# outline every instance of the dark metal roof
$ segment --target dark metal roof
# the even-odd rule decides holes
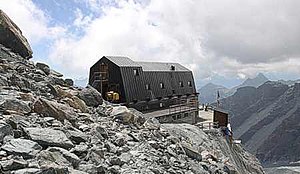
[[[143,71],[191,71],[178,63],[156,62],[136,62],[127,57],[117,56],[104,56],[115,64],[120,67],[142,67]],[[175,70],[171,70],[171,66],[175,66]]]
[[[136,62],[140,65],[141,65],[144,71],[191,71],[178,63],[171,63],[155,62]],[[175,68],[175,70],[171,70],[171,66],[174,66]]]
[[[141,67],[140,65],[133,61],[129,58],[128,57],[116,56],[103,56],[105,57],[111,61],[115,64],[120,67]]]

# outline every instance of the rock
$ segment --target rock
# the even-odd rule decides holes
[[[107,173],[107,168],[101,165],[97,166],[96,166],[92,164],[81,164],[78,166],[78,170],[83,171],[89,173],[105,174]]]
[[[111,158],[109,162],[110,162],[111,165],[116,165],[121,166],[125,163],[122,161],[121,160],[119,157],[114,157],[112,158]]]
[[[155,130],[160,129],[160,125],[159,121],[155,118],[151,118],[147,120],[146,120],[144,124],[144,127],[150,130]]]
[[[0,165],[1,165],[4,171],[9,171],[21,169],[27,167],[28,163],[23,159],[12,159],[8,160],[0,161]]]
[[[88,85],[87,87],[83,89],[79,92],[78,97],[83,100],[86,104],[88,106],[96,107],[102,104],[103,102],[102,96],[101,95],[97,90],[92,87],[93,86]]]
[[[76,144],[80,144],[82,142],[86,142],[88,140],[88,136],[87,135],[80,131],[74,131],[69,130],[66,134],[70,140],[71,140]]]
[[[36,67],[43,71],[46,75],[49,75],[50,73],[50,68],[47,64],[41,63],[37,62],[39,63],[36,63]]]
[[[52,152],[58,152],[62,154],[62,156],[70,162],[75,169],[78,165],[80,161],[79,157],[76,155],[62,148],[56,147],[50,147],[46,150]]]
[[[10,172],[13,174],[37,174],[41,172],[43,170],[36,168],[23,168],[25,169],[21,169]]]
[[[1,100],[1,97],[0,100],[0,108],[2,108],[7,111],[10,112],[8,111],[13,111],[19,113],[25,114],[31,112],[31,108],[29,107],[27,103],[21,100],[19,100],[15,98],[5,98]]]
[[[110,114],[112,116],[117,120],[118,120],[124,124],[129,124],[134,123],[134,117],[133,113],[128,110],[127,107],[123,106],[116,106],[118,107],[113,107],[113,108]]]
[[[52,152],[47,150],[43,150],[38,154],[36,158],[38,162],[38,165],[42,167],[43,168],[55,168],[62,169],[72,167],[72,163],[65,158],[64,158],[63,154],[58,151]]]
[[[198,161],[202,161],[202,156],[198,151],[191,147],[187,145],[183,144],[182,145],[182,146],[184,150],[186,155],[189,157]]]
[[[11,49],[13,52],[17,53],[23,57],[27,59],[32,58],[32,51],[30,46],[27,40],[22,34],[22,32],[16,24],[1,10],[0,11],[0,43],[6,47]]]
[[[0,148],[6,151],[10,154],[20,155],[24,157],[25,158],[30,158],[35,156],[38,152],[42,150],[42,147],[37,143],[33,141],[24,139],[12,139],[5,144]]]
[[[87,113],[89,111],[84,101],[83,101],[76,96],[72,96],[71,98],[64,98],[62,101],[66,102],[68,105],[76,109],[78,109],[82,112]]]
[[[35,112],[39,113],[46,117],[53,117],[60,121],[62,121],[65,119],[70,120],[68,121],[74,122],[78,116],[78,114],[74,112],[73,108],[71,108],[65,105],[52,101],[45,99],[41,98],[35,102],[33,106]]]
[[[50,146],[54,146],[61,147],[67,149],[68,149],[75,146],[73,144],[62,131],[48,128],[24,128],[25,131],[32,140],[37,142],[41,145],[46,147]]]
[[[65,83],[69,86],[73,86],[74,85],[74,81],[71,79],[65,79]]]
[[[50,73],[52,76],[60,77],[63,77],[63,74],[60,73],[52,69],[51,68]]]
[[[0,120],[0,142],[2,142],[4,137],[8,135],[12,135],[13,134],[12,129],[12,127],[8,124],[4,122],[1,122]]]

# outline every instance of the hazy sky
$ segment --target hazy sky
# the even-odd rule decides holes
[[[178,62],[193,70],[197,83],[201,85],[210,81],[229,86],[233,85],[248,77],[253,77],[259,72],[265,73],[269,78],[276,79],[282,78],[291,79],[298,79],[300,71],[300,0],[294,0],[178,0],[95,0],[0,0],[0,8],[9,15],[22,30],[24,35],[28,38],[34,53],[33,61],[45,62],[68,77],[77,78],[84,78],[88,76],[89,67],[104,55],[124,55],[139,61],[165,61]]]

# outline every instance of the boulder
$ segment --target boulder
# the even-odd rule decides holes
[[[36,174],[41,172],[43,170],[36,168],[23,168],[25,169],[21,169],[10,172],[13,174]]]
[[[117,120],[118,120],[123,123],[125,124],[129,124],[134,122],[134,115],[130,110],[129,111],[127,107],[123,106],[116,106],[118,107],[113,107],[112,112],[111,110],[110,116],[112,116]]]
[[[37,62],[39,63],[36,63],[36,67],[43,71],[46,75],[49,75],[50,73],[50,68],[47,64],[41,63]]]
[[[83,89],[79,92],[78,97],[83,100],[86,104],[87,106],[96,107],[102,104],[103,103],[103,99],[102,98],[101,93],[100,93],[95,89],[91,86],[89,84],[87,87]]]
[[[4,137],[8,135],[12,135],[13,134],[12,129],[12,127],[8,124],[2,121],[0,123],[0,142],[2,142]]]
[[[78,130],[79,131],[72,131],[70,130],[66,132],[66,134],[70,140],[71,140],[76,144],[80,144],[82,142],[86,142],[88,139],[88,135],[87,135],[84,133]]]
[[[46,150],[50,152],[57,153],[55,152],[59,153],[72,164],[72,165],[75,169],[78,165],[80,161],[79,157],[76,155],[62,148],[56,147],[50,147]]]
[[[4,171],[9,171],[21,169],[27,167],[28,165],[27,161],[23,160],[25,159],[19,158],[21,159],[12,159],[8,160],[0,161],[0,165],[1,165]]]
[[[0,44],[4,45],[5,47],[9,48],[14,52],[18,54],[27,59],[33,58],[32,57],[32,53],[33,53],[29,44],[27,40],[22,34],[22,32],[16,24],[1,10],[0,11]]]
[[[68,139],[64,132],[60,131],[61,130],[56,130],[48,128],[24,128],[25,131],[32,140],[37,142],[41,145],[45,147],[51,146],[55,146],[64,148],[68,149],[72,147],[74,147],[73,143]]]
[[[75,121],[78,116],[79,115],[75,112],[74,112],[73,108],[67,106],[56,102],[55,101],[51,101],[46,99],[40,98],[34,103],[33,107],[35,112],[41,114],[46,117],[53,117],[60,121],[62,121],[66,119],[72,122],[73,121]]]
[[[150,130],[156,130],[160,129],[160,125],[159,121],[155,118],[150,118],[147,120],[146,121],[144,124],[144,127]]]
[[[6,151],[10,154],[20,155],[26,158],[34,157],[38,152],[42,150],[42,147],[37,143],[33,141],[24,139],[12,139],[6,143],[0,148]]]
[[[69,86],[73,86],[74,85],[74,81],[71,79],[65,79],[65,83]]]
[[[0,101],[0,108],[2,108],[6,111],[12,111],[17,113],[24,114],[31,112],[31,108],[27,105],[29,104],[21,100],[14,98],[5,98],[1,100]]]

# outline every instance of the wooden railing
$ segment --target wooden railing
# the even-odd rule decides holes
[[[197,123],[196,126],[203,130],[205,129],[209,129],[208,130],[215,128],[218,128],[219,126],[218,122],[199,122],[201,123]]]

